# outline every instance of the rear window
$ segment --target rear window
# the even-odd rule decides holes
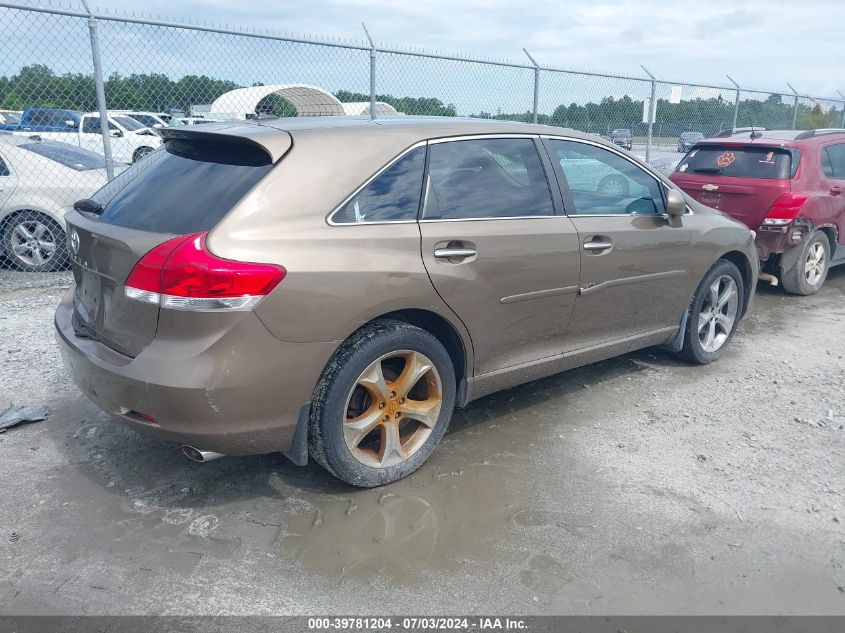
[[[162,233],[182,234],[210,230],[229,212],[236,203],[273,168],[268,155],[259,148],[246,145],[203,143],[173,139],[167,141],[164,146],[137,162],[93,195],[92,199],[104,206],[100,221],[134,229]]]
[[[105,169],[106,164],[104,156],[66,143],[46,141],[45,142],[31,143],[20,145],[20,148],[57,162],[76,171],[87,171],[97,169]]]
[[[738,147],[732,146],[704,145],[691,150],[679,164],[676,172],[710,174],[733,177],[763,179],[788,179],[794,176],[801,155],[797,150],[773,147],[757,146]]]

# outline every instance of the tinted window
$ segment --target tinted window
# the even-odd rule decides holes
[[[156,125],[161,125],[161,123],[154,118],[154,117],[150,115],[138,114],[133,114],[129,115],[130,117],[140,123],[144,126],[148,127],[152,127]]]
[[[137,120],[129,116],[117,116],[113,118],[116,122],[126,129],[130,131],[134,131],[142,129],[146,126]],[[110,122],[110,127],[114,127],[111,124]]]
[[[677,166],[677,172],[701,173],[744,178],[771,179],[789,179],[797,168],[799,154],[795,150],[791,151],[781,148],[760,146],[744,147],[737,147],[713,145],[705,145],[691,151]]]
[[[10,175],[10,171],[9,169],[5,163],[2,157],[0,157],[0,176],[8,176]]]
[[[82,132],[87,133],[101,133],[100,116],[89,116],[83,118],[83,123]],[[115,125],[111,122],[109,122],[109,129],[117,129]]]
[[[845,179],[845,144],[837,144],[826,147],[824,151],[826,159],[823,163],[825,167],[825,175],[838,179]]]
[[[211,230],[232,208],[272,167],[269,157],[259,148],[229,144],[194,143],[182,140],[168,140],[164,146],[137,162],[93,195],[93,199],[105,207],[100,221],[130,228],[156,232],[180,234]]]
[[[551,140],[550,145],[561,167],[574,204],[574,210],[566,210],[579,214],[643,214],[664,213],[665,209],[661,184],[653,177],[635,164],[613,152],[600,147],[578,142]]]
[[[411,151],[385,170],[351,199],[331,217],[334,223],[356,223],[407,220],[416,220],[421,192],[425,157],[425,147],[420,147]]]
[[[498,139],[493,138],[439,143],[429,146],[429,186],[424,213],[425,219],[463,219],[554,215],[554,209],[545,173],[533,140],[526,138]]]
[[[85,171],[95,169],[105,169],[105,156],[65,143],[47,141],[45,142],[23,144],[18,147],[52,160],[77,171]]]
[[[14,113],[8,113],[4,115],[5,120],[5,124],[10,125],[16,125],[20,124],[21,120],[21,115]]]

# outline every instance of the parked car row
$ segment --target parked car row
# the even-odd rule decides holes
[[[70,143],[91,151],[102,153],[103,143],[101,128],[101,118],[99,113],[85,113],[69,110],[42,108],[31,108],[24,111],[19,123],[0,126],[0,130],[8,131],[18,135],[37,136],[42,139]],[[116,113],[108,116],[108,127],[113,159],[125,163],[135,162],[161,145],[161,140],[146,126],[128,115]]]

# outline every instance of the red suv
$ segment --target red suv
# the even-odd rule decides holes
[[[787,292],[803,295],[814,294],[823,284],[830,266],[845,263],[845,130],[814,130],[810,131],[757,131],[737,133],[728,132],[698,142],[684,157],[670,178],[696,200],[740,220],[757,233],[756,243],[763,272],[778,278]]]

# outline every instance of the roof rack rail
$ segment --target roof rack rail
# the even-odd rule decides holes
[[[831,134],[845,134],[845,129],[837,128],[822,128],[820,129],[803,131],[796,136],[796,140],[801,140]]]
[[[760,126],[761,127],[753,126],[747,127],[738,127],[730,129],[720,130],[713,138],[724,138],[729,137],[735,134],[747,132],[754,132],[767,131],[767,128]]]

